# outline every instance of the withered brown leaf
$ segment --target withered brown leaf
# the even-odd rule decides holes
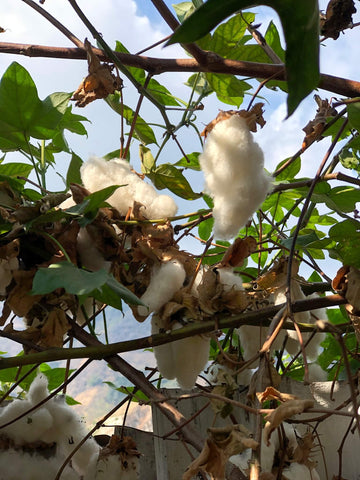
[[[353,0],[330,0],[327,6],[326,14],[320,18],[320,24],[321,34],[328,38],[332,38],[336,40],[339,36],[341,31],[347,28],[352,22],[352,14],[357,11]]]
[[[283,421],[297,414],[302,413],[307,409],[314,407],[314,401],[309,399],[297,399],[293,400],[290,400],[283,403],[270,413],[265,416],[266,423],[263,431],[265,444],[270,445],[270,438],[273,431],[280,426]]]
[[[233,110],[225,111],[221,110],[215,119],[210,122],[200,134],[206,138],[207,136],[215,126],[216,124],[229,118],[234,115],[244,118],[248,126],[250,131],[255,132],[257,131],[257,125],[260,125],[261,129],[265,124],[266,122],[263,117],[263,103],[256,103],[249,111],[242,109],[244,110]]]
[[[254,237],[249,236],[242,239],[238,237],[231,246],[227,250],[223,257],[222,261],[220,262],[220,266],[225,267],[229,266],[232,267],[241,266],[245,258],[246,258],[257,249],[257,243]]]
[[[263,403],[268,400],[277,400],[281,402],[283,402],[296,399],[297,397],[291,394],[285,393],[283,393],[271,386],[270,386],[266,388],[264,392],[258,392],[256,395],[260,403]]]
[[[307,125],[303,129],[306,135],[304,139],[302,144],[302,148],[304,149],[311,145],[314,141],[319,140],[324,130],[326,123],[327,118],[337,115],[337,111],[330,105],[327,99],[323,100],[317,95],[314,96],[316,102],[318,106],[317,112],[314,120],[309,121]]]
[[[91,102],[97,99],[105,98],[109,95],[122,88],[122,80],[117,76],[112,73],[113,67],[107,64],[102,64],[97,56],[94,52],[89,41],[85,38],[84,46],[87,52],[88,66],[89,75],[83,80],[71,99],[77,102],[74,104],[79,107],[84,107]]]

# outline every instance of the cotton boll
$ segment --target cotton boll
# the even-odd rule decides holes
[[[128,459],[128,467],[124,470],[120,457],[115,455],[110,455],[103,458],[100,458],[97,464],[96,471],[95,480],[138,480],[139,476],[139,459],[136,457],[132,457]]]
[[[160,373],[164,378],[169,379],[175,379],[176,373],[173,355],[172,345],[173,344],[169,343],[153,347],[154,353],[158,369]],[[151,331],[152,335],[160,332],[159,319],[156,315],[153,315],[151,321]]]
[[[107,201],[123,215],[126,215],[129,209],[137,202],[144,205],[143,214],[148,218],[164,218],[175,215],[177,211],[177,207],[175,203],[171,198],[164,195],[158,197],[157,191],[153,187],[142,180],[139,176],[132,172],[129,163],[123,159],[113,159],[107,162],[105,159],[93,157],[83,164],[80,171],[83,183],[89,191],[94,192],[112,185],[121,185]]]
[[[297,463],[291,463],[289,467],[284,469],[282,473],[288,480],[320,480],[319,476],[315,469],[310,470],[306,465]]]
[[[245,325],[236,330],[240,340],[241,346],[243,349],[243,356],[245,361],[250,360],[259,351],[267,337],[268,329],[265,327],[252,326],[248,325]],[[280,349],[284,341],[286,333],[285,331],[281,330],[272,345],[272,351]],[[254,362],[253,364],[249,365],[250,368],[254,368],[255,364]]]
[[[39,455],[31,455],[18,450],[18,451],[10,449],[8,450],[2,450],[0,453],[0,480],[47,480],[55,478],[58,471],[64,460],[57,457],[57,456],[47,459]],[[80,480],[79,476],[73,469],[68,466],[67,465],[61,476],[61,480]]]
[[[309,382],[326,382],[327,380],[327,374],[321,367],[321,366],[315,363],[310,363],[309,365],[308,363],[309,375]]]
[[[233,290],[231,289],[238,290],[244,290],[242,279],[239,275],[235,274],[233,268],[229,267],[225,267],[227,268],[220,268],[217,270],[219,274],[220,278],[220,281],[224,288],[225,293],[226,292]]]
[[[29,391],[27,395],[28,400],[30,401],[33,406],[39,403],[43,400],[49,395],[48,388],[48,381],[46,376],[39,374],[34,379],[30,386]]]
[[[270,190],[271,180],[263,168],[264,164],[263,153],[258,144],[253,141],[253,137],[245,120],[237,115],[233,115],[228,119],[218,122],[209,134],[203,152],[199,158],[200,164],[205,176],[206,189],[214,199],[214,205],[213,214],[215,222],[214,227],[214,233],[217,238],[228,239],[235,236],[261,204]]]
[[[181,288],[184,282],[186,274],[183,265],[176,260],[171,260],[160,265],[160,267],[156,266],[153,269],[150,282],[147,289],[140,299],[148,307],[142,306],[137,307],[139,315],[146,316],[152,312],[156,312],[166,303],[171,299],[175,292]]]
[[[81,228],[77,237],[77,243],[78,251],[80,259],[82,266],[91,271],[97,271],[101,269],[109,270],[112,263],[106,261],[101,253],[96,247],[93,240],[85,228]]]
[[[186,338],[173,342],[172,344],[174,364],[176,372],[176,378],[181,388],[186,389],[190,389],[194,387],[198,375],[205,367],[207,363],[209,355],[210,338],[198,335]],[[172,330],[176,330],[183,327],[180,323],[175,323]]]

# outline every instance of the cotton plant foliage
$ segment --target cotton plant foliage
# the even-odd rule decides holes
[[[256,123],[264,123],[261,115],[263,110],[257,108],[253,114],[242,111],[226,115],[227,112],[221,112],[217,120],[208,133],[203,152],[198,159],[205,177],[205,190],[213,198],[214,236],[220,239],[227,240],[233,238],[260,206],[271,189],[271,178],[264,169],[264,156],[262,150],[254,140],[250,129],[256,129]]]

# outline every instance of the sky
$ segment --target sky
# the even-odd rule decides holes
[[[169,28],[163,21],[150,0],[79,0],[79,4],[111,47],[117,40],[121,41],[132,54],[165,37],[171,33]],[[267,99],[265,117],[267,124],[256,136],[256,140],[261,146],[265,154],[265,166],[270,172],[282,160],[294,154],[300,148],[303,137],[302,129],[315,114],[316,106],[312,96],[308,97],[286,122],[286,98],[284,94],[265,91]],[[60,46],[73,46],[69,40],[21,0],[0,0],[0,25],[5,31],[0,34],[0,41],[7,42]],[[61,60],[0,54],[0,77],[12,61],[17,61],[29,71],[36,84],[41,99],[56,91],[70,92],[75,90],[87,73],[87,62],[74,60]],[[88,138],[69,134],[68,139],[73,150],[85,160],[91,155],[100,156],[119,148],[120,117],[116,114],[102,101],[96,101],[84,109],[74,108],[74,113],[86,116],[90,122],[86,124]],[[347,30],[337,41],[328,39],[321,48],[321,72],[353,79],[360,79],[359,62],[353,60],[358,59],[358,46],[360,42],[360,29]],[[91,36],[73,11],[69,3],[63,0],[46,0],[43,7],[51,13],[81,40]],[[177,96],[186,100],[191,92],[184,84],[189,74],[169,73],[156,78]],[[329,144],[325,141],[315,145],[303,157],[303,175],[314,175],[314,164],[318,166]],[[204,100],[204,110],[197,113],[200,129],[218,115],[219,108],[226,109],[213,95]],[[156,47],[147,54],[155,57],[174,58],[187,58],[184,52],[178,45],[167,48]],[[181,144],[187,153],[200,150],[199,141],[187,130],[183,130],[178,137]],[[169,144],[159,159],[164,162],[175,162],[183,156],[175,144]],[[161,121],[159,113],[144,100],[141,112],[142,117],[154,123]],[[261,23],[260,30],[264,33],[273,13],[270,9],[261,8],[256,21]],[[137,100],[137,92],[125,81],[124,95],[126,103],[134,108]],[[201,200],[196,202],[180,202],[180,213],[192,212],[205,204]],[[68,155],[62,155],[58,161],[55,169],[65,175],[70,159]],[[54,170],[51,176],[51,186],[54,190],[64,188],[61,180]],[[131,150],[131,161],[137,170],[140,170],[136,143]],[[203,179],[199,175],[191,179],[195,181],[193,189],[200,192],[203,187]],[[354,18],[354,22],[360,20],[360,6]],[[12,161],[21,159],[18,154],[13,154]],[[327,3],[321,0],[320,7],[324,9]],[[180,113],[173,113],[175,120],[179,118]],[[329,93],[319,92],[329,98]],[[246,107],[250,97],[243,102]],[[185,247],[189,249],[194,245],[189,244]],[[170,7],[172,2],[167,0]]]

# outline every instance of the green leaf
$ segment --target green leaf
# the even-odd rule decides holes
[[[72,397],[68,395],[65,395],[66,404],[70,406],[79,405],[81,405],[81,402],[79,402]]]
[[[207,240],[210,238],[213,228],[214,223],[214,219],[212,217],[203,221],[199,224],[198,229],[199,237],[203,240]]]
[[[358,103],[352,103],[347,105],[347,109],[349,122],[350,126],[360,132],[360,98]]]
[[[194,152],[190,154],[189,155],[188,153],[186,157],[181,158],[179,161],[174,164],[175,166],[182,167],[190,169],[197,171],[200,171],[201,169],[199,162],[199,158],[200,152]]]
[[[302,100],[318,85],[319,79],[319,17],[318,2],[314,0],[304,0],[300,2],[295,2],[291,0],[267,0],[256,2],[245,0],[208,0],[190,16],[183,23],[174,33],[168,44],[194,42],[204,36],[225,19],[239,10],[258,5],[266,5],[275,9],[281,20],[287,47],[286,52],[286,73],[289,89],[288,102],[288,115],[292,114]],[[299,62],[299,58],[307,60]]]
[[[120,115],[123,115],[127,125],[131,125],[134,118],[135,112],[129,107],[121,103],[121,97],[119,93],[115,93],[107,96],[106,101],[110,107]],[[147,145],[153,143],[157,143],[154,133],[150,126],[139,116],[137,116],[134,130],[137,138],[144,144]]]
[[[144,402],[148,403],[150,401],[148,397],[140,390],[137,389],[137,387],[128,387],[120,386],[122,387],[117,387],[111,382],[105,381],[107,382],[103,382],[113,389],[122,393],[126,395],[131,395],[131,400],[135,402]]]
[[[142,303],[132,292],[115,280],[114,277],[103,269],[95,272],[90,272],[78,268],[70,262],[64,261],[57,264],[52,264],[47,268],[39,268],[35,275],[33,282],[32,295],[45,295],[59,288],[63,288],[70,294],[81,296],[87,296],[91,295],[102,300],[107,293],[109,294],[109,289],[127,302],[136,305],[142,305]]]
[[[222,74],[206,73],[206,77],[211,87],[215,92],[219,100],[225,103],[239,107],[242,103],[245,91],[251,89],[251,85],[244,81],[239,79],[232,75]]]
[[[83,163],[82,159],[76,154],[73,151],[70,164],[67,172],[66,179],[66,186],[68,189],[71,183],[82,184],[82,181],[80,173],[80,168]]]
[[[33,168],[33,166],[28,164],[18,163],[8,163],[4,164],[0,164],[0,175],[8,176],[11,177],[15,177],[19,176],[27,178],[30,174]]]
[[[194,74],[190,76],[185,84],[194,89],[194,91],[198,94],[203,98],[204,98],[209,95],[214,91],[211,87],[208,81],[205,73],[201,72],[201,73]]]
[[[300,156],[296,158],[294,162],[293,162],[278,175],[276,176],[276,180],[277,182],[281,182],[285,180],[290,180],[288,181],[294,180],[296,176],[299,172],[301,168],[301,158]],[[286,159],[280,162],[277,166],[275,170],[276,171],[286,163],[289,159],[290,158],[286,158]]]
[[[266,42],[284,63],[285,61],[285,52],[281,45],[280,36],[278,31],[277,28],[273,22],[271,20],[264,36]]]
[[[146,174],[151,172],[155,166],[155,160],[152,154],[150,149],[141,144],[139,146],[139,153],[141,161],[141,169],[142,173]]]
[[[314,231],[313,233],[303,235],[299,235],[296,240],[296,246],[299,247],[306,247],[319,240],[319,238]],[[282,240],[281,239],[281,244],[285,247],[289,249],[290,249],[293,242],[293,237],[289,237],[289,238]]]
[[[178,18],[180,22],[181,23],[195,11],[195,7],[193,3],[194,2],[188,1],[187,2],[183,2],[176,4],[172,5]]]
[[[48,388],[50,392],[58,387],[65,381],[66,369],[66,368],[55,367],[53,368],[46,364],[41,364],[39,368],[42,373],[47,377],[48,381]],[[70,369],[69,371],[69,375],[76,370]]]
[[[201,197],[201,194],[194,192],[191,187],[189,183],[180,170],[171,164],[162,164],[149,174],[147,175],[152,181],[156,187],[156,188],[160,190],[166,188],[168,189],[178,196],[187,200],[194,200]]]

